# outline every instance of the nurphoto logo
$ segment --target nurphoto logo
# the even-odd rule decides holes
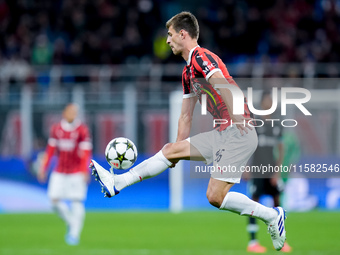
[[[295,105],[304,115],[308,116],[312,115],[303,104],[307,103],[311,99],[311,95],[310,91],[304,88],[289,87],[285,87],[281,89],[281,116],[287,116],[287,105]],[[251,87],[247,87],[247,93],[248,105],[250,112],[256,115],[262,116],[266,116],[270,115],[275,112],[278,106],[278,89],[273,87],[272,92],[272,106],[268,109],[264,110],[260,110],[255,108],[253,102],[253,90]],[[233,115],[240,115],[244,114],[244,96],[242,91],[239,87],[229,84],[218,84],[214,87],[217,89],[222,88],[227,88],[231,91],[233,98]],[[294,119],[282,119],[284,120],[276,119],[254,119],[257,124],[253,124],[252,120],[244,121],[240,123],[233,123],[231,120],[231,124],[241,124],[245,125],[248,124],[254,127],[259,127],[263,126],[265,121],[271,122],[272,128],[276,122],[279,122],[282,126],[287,127],[293,127],[297,126],[298,122]],[[202,94],[201,111],[201,115],[206,115],[207,111],[207,94]],[[216,127],[216,125],[225,124],[229,123],[227,119],[213,119],[213,127]],[[290,98],[288,94],[299,94],[303,96],[300,98]]]

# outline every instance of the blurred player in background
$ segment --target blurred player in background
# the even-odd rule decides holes
[[[261,116],[263,120],[264,125],[257,128],[258,138],[258,146],[253,156],[253,165],[258,166],[262,165],[267,166],[278,166],[282,165],[284,156],[284,148],[282,140],[282,126],[278,125],[273,127],[271,121],[264,121],[267,119],[272,119],[271,115]],[[257,173],[250,173],[249,189],[253,200],[258,202],[262,195],[270,195],[273,199],[275,208],[280,205],[280,194],[283,190],[283,183],[281,179],[280,172],[270,173],[269,172],[265,174]],[[250,235],[250,241],[247,248],[247,252],[264,253],[267,249],[259,244],[256,238],[256,234],[259,228],[255,218],[250,217],[247,229]],[[264,110],[270,109],[272,105],[272,99],[270,91],[264,91],[261,98],[261,108]],[[280,251],[285,252],[290,252],[291,248],[286,242]],[[278,156],[275,160],[274,151],[277,147],[278,152]]]
[[[63,109],[62,119],[60,122],[52,126],[43,162],[38,174],[38,180],[41,182],[46,182],[47,176],[47,170],[53,155],[56,153],[58,157],[57,164],[49,179],[48,188],[48,195],[51,200],[53,208],[64,221],[67,227],[67,233],[65,237],[66,243],[70,245],[78,245],[85,218],[85,213],[84,200],[86,199],[88,183],[90,179],[88,168],[88,164],[90,160],[92,152],[92,144],[89,132],[87,126],[78,119],[78,106],[75,104],[69,104]]]
[[[157,154],[121,175],[113,175],[93,160],[90,166],[107,196],[111,197],[118,194],[121,190],[133,184],[155,176],[173,166],[180,160],[193,160],[202,161],[208,164],[213,163],[216,171],[212,172],[207,191],[207,197],[211,205],[223,210],[231,211],[240,215],[245,215],[259,218],[267,224],[274,246],[279,251],[282,247],[286,238],[284,226],[285,214],[281,207],[273,208],[266,207],[252,200],[240,193],[228,191],[235,183],[239,183],[242,173],[241,169],[247,162],[257,147],[257,135],[255,129],[250,126],[247,121],[251,121],[250,114],[245,97],[241,97],[244,115],[233,115],[233,97],[231,91],[239,88],[230,75],[225,65],[219,57],[205,48],[198,46],[199,28],[196,17],[188,12],[182,12],[171,18],[166,24],[168,31],[167,42],[175,55],[182,56],[186,63],[182,75],[183,94],[182,107],[178,125],[178,132],[176,142],[167,144]],[[194,107],[197,102],[202,100],[202,94],[207,100],[207,109],[215,119],[224,119],[226,122],[216,126],[214,130],[188,138],[190,134]],[[217,166],[233,166],[239,171],[233,172],[223,172]],[[215,88],[221,83],[223,87]]]

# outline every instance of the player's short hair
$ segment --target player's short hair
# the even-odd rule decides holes
[[[198,39],[199,35],[199,27],[198,22],[196,18],[192,13],[184,11],[174,16],[166,22],[166,27],[168,30],[171,25],[177,33],[182,29],[188,32],[189,36],[194,39]]]

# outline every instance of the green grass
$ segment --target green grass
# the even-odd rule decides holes
[[[191,254],[202,255],[249,254],[245,251],[248,240],[248,236],[246,232],[246,217],[241,217],[235,214],[217,211],[215,212],[188,212],[177,214],[162,212],[130,212],[126,213],[108,212],[87,212],[86,221],[80,245],[73,247],[68,247],[64,242],[65,227],[60,219],[55,214],[0,214],[0,255],[40,255],[44,254],[53,255],[169,255],[187,255]],[[312,255],[325,254],[340,254],[340,212],[321,212],[315,211],[307,213],[290,213],[286,222],[287,240],[294,250],[292,254],[308,254]],[[267,254],[279,254],[272,247],[270,237],[266,232],[265,224],[261,223],[258,238],[263,245],[269,248]]]

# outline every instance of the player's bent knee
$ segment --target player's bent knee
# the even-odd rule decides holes
[[[163,154],[166,158],[170,160],[172,159],[176,159],[185,157],[187,153],[185,145],[182,140],[181,142],[169,143],[165,144],[163,148],[162,149]]]
[[[170,161],[173,163],[177,163],[179,161],[177,160],[176,162],[175,158],[176,152],[174,147],[174,143],[168,143],[163,146],[162,151],[163,155]]]
[[[169,153],[172,149],[172,143],[168,143],[164,145],[162,149],[162,151],[165,157],[168,153],[169,155]]]
[[[224,198],[222,194],[223,193],[211,191],[208,190],[206,194],[208,200],[210,204],[218,208],[220,208],[220,207],[222,203]]]
[[[174,147],[173,149],[173,143],[168,143],[164,145],[162,149],[162,152],[164,156],[168,159],[171,159],[172,154],[174,153],[173,151]]]

